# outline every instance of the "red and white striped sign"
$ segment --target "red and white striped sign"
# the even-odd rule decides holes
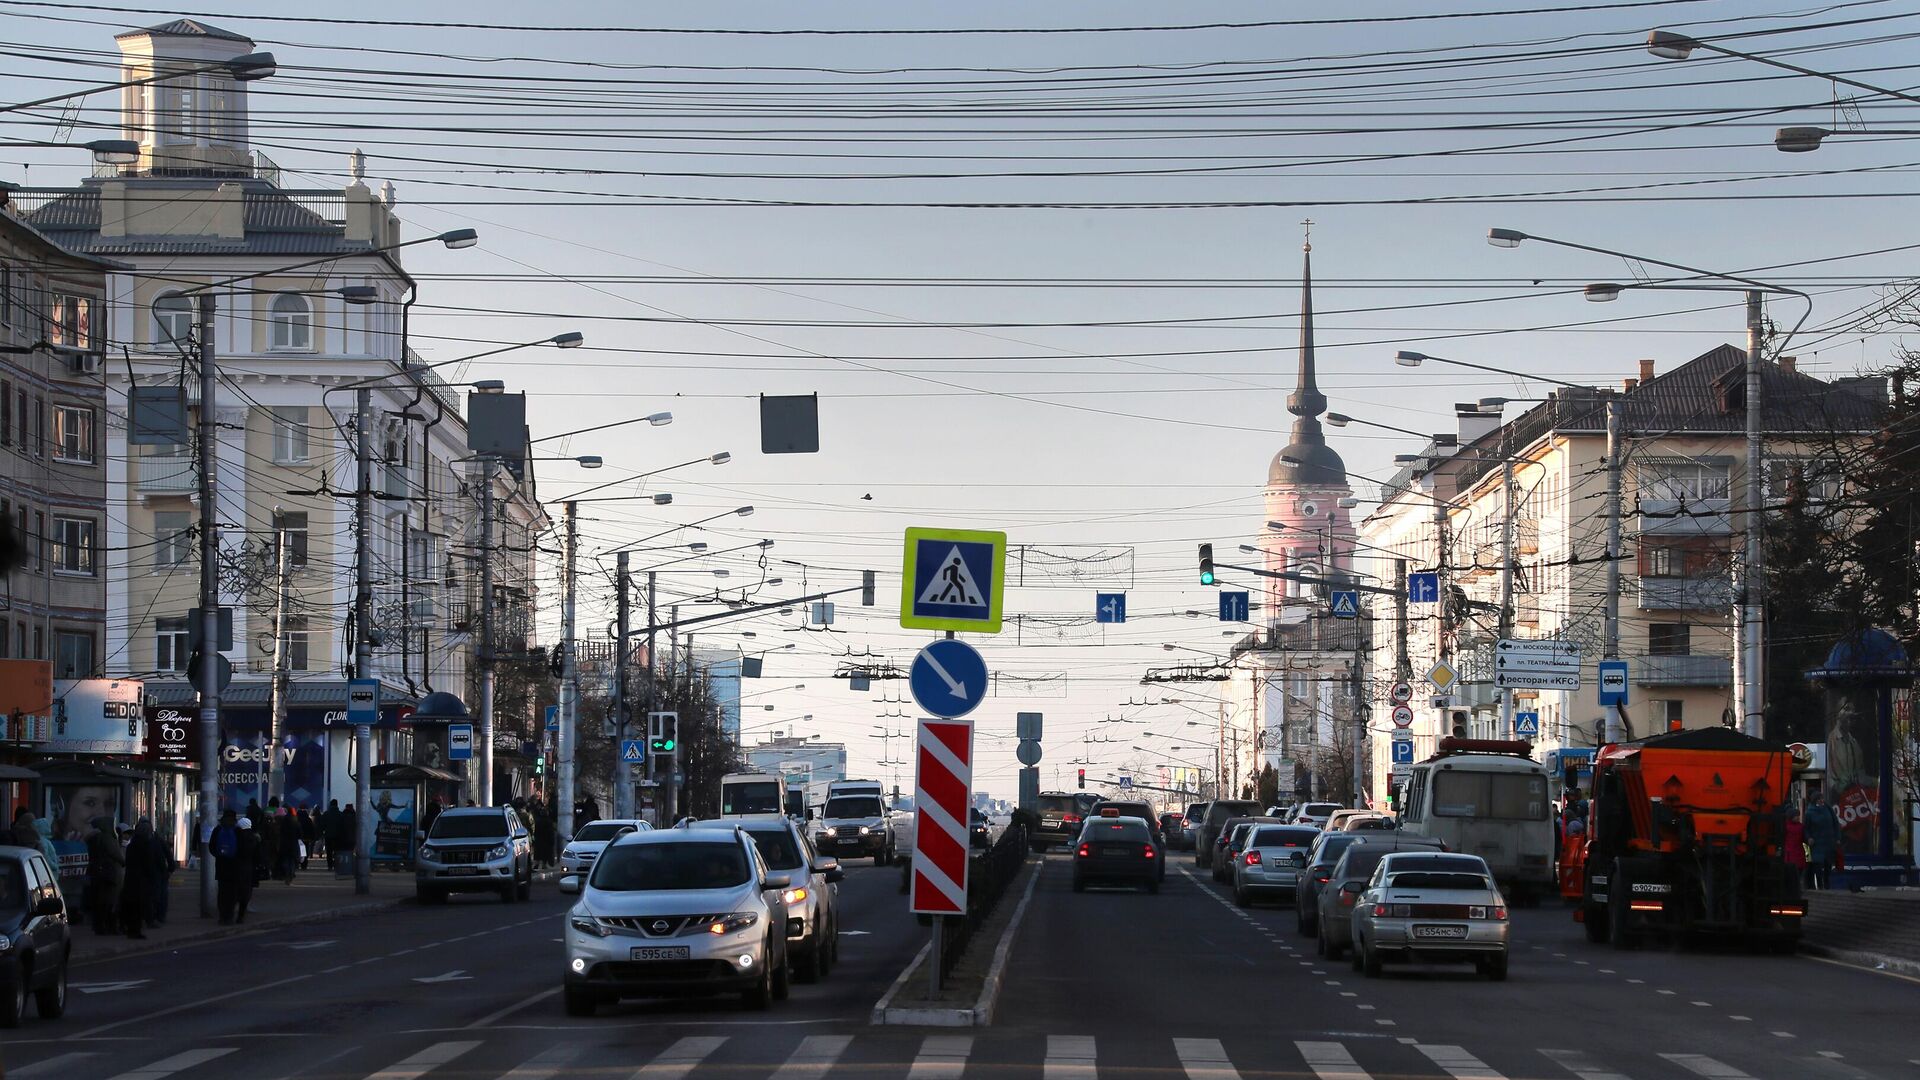
[[[917,914],[964,914],[967,910],[973,726],[971,721],[923,719],[918,725],[915,786],[916,833],[912,864],[911,911]]]

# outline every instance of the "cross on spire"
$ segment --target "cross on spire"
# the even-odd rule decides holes
[[[1311,228],[1315,224],[1310,217],[1301,222],[1304,229],[1304,234],[1303,251],[1307,252],[1311,252]]]

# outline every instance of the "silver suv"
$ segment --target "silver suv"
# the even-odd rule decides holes
[[[792,875],[770,872],[755,843],[738,824],[731,828],[677,828],[625,834],[608,845],[584,882],[579,874],[561,877],[560,892],[580,897],[566,919],[563,999],[568,1015],[591,1016],[602,1001],[644,996],[693,996],[737,991],[749,1008],[762,1008],[789,995],[787,891],[796,885]]]
[[[838,925],[837,914],[837,883],[845,876],[836,859],[816,854],[793,818],[758,820],[708,820],[691,826],[698,833],[739,827],[753,841],[771,873],[790,875],[793,884],[781,894],[787,906],[787,945],[794,975],[803,983],[813,983],[826,975],[837,958]]]
[[[438,814],[416,855],[416,894],[420,903],[443,903],[451,891],[496,891],[505,902],[530,899],[534,871],[530,836],[516,813],[505,807],[481,808],[450,808]]]
[[[67,975],[71,946],[70,931],[56,871],[37,849],[0,845],[0,1028],[17,1027],[31,996],[41,1019],[55,1019],[64,1013],[67,1000]]]

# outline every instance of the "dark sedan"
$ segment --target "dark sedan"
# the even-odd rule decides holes
[[[1074,892],[1083,892],[1088,884],[1139,884],[1152,894],[1159,891],[1162,858],[1144,819],[1125,817],[1101,817],[1089,820],[1080,834],[1075,850],[1072,885]]]

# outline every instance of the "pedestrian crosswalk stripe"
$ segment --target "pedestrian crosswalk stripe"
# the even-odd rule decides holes
[[[552,1047],[529,1059],[502,1076],[500,1080],[553,1080],[576,1058],[586,1050],[585,1043],[563,1043]]]
[[[1739,1069],[1707,1056],[1698,1054],[1662,1053],[1661,1057],[1698,1075],[1713,1080],[1754,1080],[1750,1075]]]
[[[235,1052],[237,1048],[206,1048],[186,1051],[116,1076],[111,1080],[163,1080],[174,1075]]]
[[[79,1062],[92,1055],[85,1052],[69,1052],[26,1065],[17,1067],[7,1074],[16,1080],[20,1080],[65,1071],[71,1066],[76,1066]]]
[[[1342,1044],[1335,1042],[1314,1042],[1302,1041],[1295,1044],[1318,1080],[1370,1080],[1369,1074],[1362,1069]]]
[[[481,1044],[478,1040],[461,1040],[436,1043],[417,1053],[371,1075],[367,1080],[414,1080],[468,1052]]]
[[[1230,1061],[1221,1042],[1216,1039],[1194,1038],[1174,1038],[1175,1050],[1189,1080],[1241,1080],[1240,1074]]]
[[[711,1054],[727,1041],[726,1036],[690,1036],[679,1039],[650,1062],[632,1074],[632,1080],[678,1080],[686,1076]]]
[[[1421,1044],[1416,1048],[1456,1080],[1505,1080],[1504,1076],[1458,1045],[1433,1045]]]
[[[774,1080],[803,1080],[807,1078],[826,1076],[851,1041],[851,1035],[812,1035],[804,1038],[787,1060],[774,1074]]]
[[[1623,1074],[1601,1067],[1586,1054],[1579,1051],[1555,1049],[1540,1049],[1540,1053],[1571,1073],[1580,1080],[1629,1080]]]
[[[1049,1035],[1043,1070],[1043,1080],[1095,1080],[1097,1075],[1095,1041],[1092,1036],[1069,1036]]]
[[[972,1048],[973,1037],[969,1035],[935,1035],[926,1037],[908,1073],[908,1080],[961,1080]]]

